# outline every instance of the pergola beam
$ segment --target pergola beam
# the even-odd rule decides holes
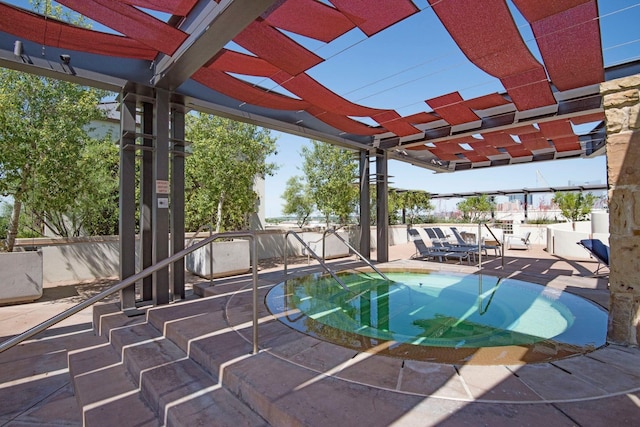
[[[205,6],[204,10],[198,11],[197,19],[187,22],[181,30],[189,34],[186,40],[172,56],[163,55],[156,63],[155,75],[152,80],[152,86],[174,91],[212,58],[229,42],[246,27],[254,21],[278,0],[223,0],[218,3],[210,2]]]

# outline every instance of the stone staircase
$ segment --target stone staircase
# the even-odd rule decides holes
[[[107,426],[146,425],[188,426],[197,425],[235,425],[258,426],[269,424],[229,391],[218,374],[220,367],[210,364],[206,367],[188,356],[190,341],[227,327],[224,321],[220,299],[208,298],[147,311],[146,316],[130,318],[119,312],[116,304],[98,305],[94,307],[94,323],[97,333],[105,338],[104,344],[69,353],[69,368],[78,402],[83,412],[85,425]],[[230,337],[237,336],[236,350],[247,358],[252,347],[233,331],[228,331]]]
[[[252,329],[252,297],[249,279],[237,278],[217,286],[197,290],[204,298],[148,309],[145,316],[128,317],[121,313],[116,304],[94,305],[94,328],[97,335],[103,337],[103,343],[69,353],[69,369],[77,399],[82,410],[84,423],[89,426],[154,426],[158,425],[177,426],[209,425],[222,426],[254,426],[353,425],[367,420],[367,416],[353,409],[362,398],[372,401],[381,391],[359,384],[347,383],[291,363],[264,351],[253,354],[250,340]],[[259,329],[261,346],[293,345],[299,351],[310,344],[302,336],[271,317],[261,302],[258,316],[262,321]],[[268,290],[277,280],[260,277],[259,301],[263,301]],[[331,351],[348,359],[357,353],[342,354],[344,350],[332,347]],[[347,391],[346,397],[340,395],[340,390]]]

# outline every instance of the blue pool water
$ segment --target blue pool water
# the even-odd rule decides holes
[[[392,281],[385,281],[373,274],[366,273],[341,275],[349,290],[343,289],[332,277],[315,275],[282,283],[271,290],[267,297],[267,305],[273,314],[283,314],[279,319],[296,329],[324,340],[354,348],[373,347],[382,342],[391,342],[390,348],[401,346],[404,353],[415,353],[415,347],[462,349],[517,346],[534,349],[543,356],[532,359],[547,360],[546,354],[554,354],[558,357],[589,351],[605,344],[608,312],[593,303],[569,293],[514,279],[505,279],[484,275],[467,275],[444,273],[385,273]]]

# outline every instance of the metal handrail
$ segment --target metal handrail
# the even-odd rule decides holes
[[[257,246],[254,234],[245,232],[226,232],[215,234],[187,248],[182,250],[171,256],[125,279],[108,289],[103,291],[84,301],[35,326],[28,330],[5,341],[0,344],[0,353],[18,344],[79,312],[101,300],[119,291],[183,258],[190,253],[195,251],[220,238],[249,238],[252,243],[251,247],[253,288],[253,353],[258,353],[258,314],[257,279]]]
[[[505,242],[505,233],[503,229],[502,238],[502,242],[497,238],[488,225],[488,224],[484,223],[485,226],[490,233],[493,237],[500,247],[501,259],[501,268],[504,269],[504,265],[505,249],[506,249]]]
[[[284,275],[286,280],[287,275],[288,243],[288,239],[289,235],[293,235],[309,252],[320,264],[347,292],[349,289],[344,283],[328,266],[302,239],[294,230],[290,230],[285,234],[284,243]]]
[[[337,229],[326,229],[323,234],[323,258],[325,254],[325,245],[326,237],[327,233],[332,233],[340,240],[354,253],[363,261],[368,265],[378,274],[386,281],[390,281],[391,280],[378,269],[366,258],[361,254],[347,241],[343,238],[337,234]]]

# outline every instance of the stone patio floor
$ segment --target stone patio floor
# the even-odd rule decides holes
[[[441,385],[430,390],[420,385],[419,373],[403,380],[405,386],[420,391],[408,394],[423,396],[423,404],[407,410],[425,413],[424,423],[416,424],[414,415],[398,414],[387,425],[576,425],[593,426],[632,423],[640,416],[640,351],[636,348],[608,345],[589,354],[552,363],[553,369],[542,369],[535,364],[506,369],[502,366],[447,366],[447,372]],[[93,340],[92,311],[90,307],[22,344],[0,354],[0,426],[71,426],[82,425],[80,410],[74,396],[68,372],[66,351],[90,346]],[[528,250],[508,250],[503,260],[492,256],[483,257],[483,272],[492,272],[572,292],[608,308],[607,277],[593,278],[592,273],[597,267],[597,261],[571,260],[550,255],[541,247],[534,246]],[[0,341],[24,331],[74,305],[108,286],[115,280],[105,280],[89,283],[45,286],[43,297],[37,302],[0,307]],[[347,370],[321,373],[346,380],[392,391],[399,383],[395,372],[386,377],[382,371],[350,369],[346,379]],[[389,258],[395,266],[427,265],[435,269],[476,272],[477,266],[409,260],[414,253],[413,243],[390,246]],[[261,265],[260,274],[272,274],[282,270],[278,261]],[[288,268],[304,268],[307,264],[306,259],[299,259]],[[189,285],[196,285],[203,280],[188,275]]]

